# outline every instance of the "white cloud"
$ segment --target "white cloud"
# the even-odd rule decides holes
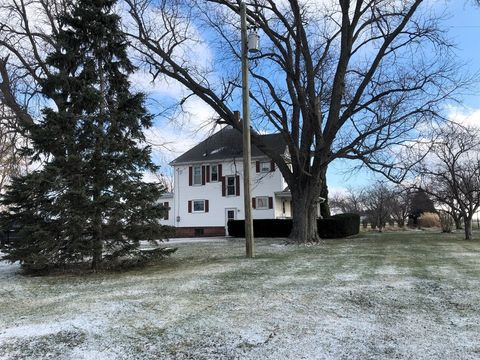
[[[148,143],[152,145],[154,162],[162,167],[162,173],[169,173],[168,163],[211,135],[213,130],[218,131],[219,127],[214,128],[213,118],[216,114],[209,106],[200,99],[196,98],[191,98],[183,104],[184,111],[179,114],[177,118],[169,120],[161,119],[151,128],[146,130],[145,133]]]
[[[344,196],[348,194],[349,193],[349,189],[345,187],[333,186],[329,186],[328,189],[329,197],[336,196]]]
[[[447,109],[448,115],[448,119],[454,122],[465,126],[469,126],[480,127],[480,109],[461,107],[456,107],[452,106]]]
[[[148,94],[149,96],[156,97],[165,96],[175,98],[180,98],[185,92],[185,88],[181,84],[176,81],[163,79],[157,79],[154,83],[152,80],[152,75],[142,69],[139,69],[132,74],[131,74],[129,78],[133,89]]]

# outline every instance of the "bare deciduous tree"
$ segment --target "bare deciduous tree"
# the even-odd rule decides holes
[[[419,186],[435,199],[437,203],[445,205],[448,209],[452,209],[462,217],[464,222],[465,239],[470,240],[472,236],[472,218],[480,206],[480,132],[477,128],[465,127],[453,124],[442,126],[438,141],[434,145],[434,150],[428,160],[423,162],[417,170],[421,178]]]
[[[404,227],[409,215],[411,195],[408,189],[405,189],[399,186],[397,186],[392,190],[392,194],[390,207],[391,211],[391,218],[396,222],[399,227]]]
[[[392,217],[392,206],[394,203],[396,197],[396,193],[389,187],[381,182],[379,182],[367,188],[363,192],[362,201],[365,213],[373,225],[374,223],[378,228],[379,232],[382,232],[386,224]]]
[[[45,55],[56,46],[51,34],[58,34],[58,20],[66,5],[66,1],[60,0],[5,0],[0,3],[0,91],[2,102],[16,115],[16,120],[25,127],[35,126],[34,118],[38,113],[39,105],[44,100],[38,97],[40,84],[50,70],[45,62]],[[57,99],[48,99],[55,102]]]
[[[459,84],[458,68],[449,62],[449,43],[443,38],[436,16],[422,10],[422,0],[397,1],[393,0],[340,0],[331,2],[254,0],[247,11],[249,24],[258,28],[262,36],[262,51],[251,58],[250,76],[254,79],[250,93],[254,123],[257,129],[280,131],[288,146],[289,157],[285,158],[266,146],[254,132],[251,141],[275,161],[290,188],[293,204],[293,229],[291,237],[298,242],[318,241],[314,204],[322,187],[322,173],[332,161],[339,158],[357,159],[391,177],[398,175],[395,155],[405,142],[416,140],[421,124],[437,120],[441,103],[450,97]],[[134,46],[153,79],[175,80],[186,89],[185,102],[191,95],[200,98],[216,112],[218,122],[228,124],[241,131],[241,125],[232,112],[239,105],[239,0],[160,0],[126,0],[133,24],[129,31]],[[198,62],[198,47],[211,57],[207,63]]]
[[[357,190],[350,187],[345,194],[337,193],[333,194],[330,200],[330,204],[331,208],[337,212],[344,213],[350,213],[363,214],[364,211],[362,202],[363,196],[363,189]]]
[[[17,130],[16,132],[16,117],[8,108],[5,104],[0,103],[0,194],[2,194],[5,186],[9,183],[12,177],[18,175],[27,168],[26,158],[24,154],[20,151],[22,146],[25,145],[25,140]]]
[[[57,31],[57,19],[62,2],[58,0],[5,0],[0,3],[0,148],[0,192],[12,176],[18,175],[20,171],[27,171],[27,160],[24,154],[19,152],[19,148],[26,145],[26,139],[20,128],[26,129],[35,125],[34,119],[38,114],[39,105],[44,100],[38,96],[38,87],[48,70],[45,63],[46,50],[54,46],[51,35]]]

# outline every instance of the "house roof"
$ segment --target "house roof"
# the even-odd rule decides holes
[[[172,166],[174,164],[202,161],[218,160],[243,156],[243,140],[242,133],[235,129],[227,126],[206,139],[171,162]],[[271,149],[276,153],[284,154],[286,150],[286,144],[280,132],[275,134],[259,135],[262,139],[266,148]],[[261,149],[252,144],[252,157],[266,156]]]

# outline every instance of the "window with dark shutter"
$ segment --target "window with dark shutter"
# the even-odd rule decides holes
[[[222,176],[222,164],[219,164],[218,167],[218,177],[221,178]]]
[[[210,165],[206,166],[206,181],[207,183],[210,182],[210,166],[208,166]]]
[[[222,196],[226,196],[226,184],[225,177],[221,177],[221,182],[222,192]]]
[[[239,175],[236,175],[235,180],[236,192],[236,196],[240,196],[240,179]]]
[[[209,212],[209,202],[210,201],[201,199],[202,200],[192,200],[188,201],[188,212],[191,213],[200,213]]]
[[[237,189],[236,188],[236,177],[234,176],[227,176],[225,177],[226,181],[226,195],[229,196],[235,196],[236,194]]]
[[[260,161],[256,161],[256,173],[259,173],[260,171]]]
[[[264,196],[259,196],[255,198],[256,202],[256,209],[260,210],[264,210],[268,209],[268,197]]]
[[[261,161],[259,167],[259,172],[264,173],[268,173],[272,171],[272,168],[271,161]]]
[[[204,184],[204,166],[196,165],[197,166],[193,166],[193,185],[200,185]]]
[[[252,198],[252,208],[255,209],[256,209],[256,198],[254,198],[256,197]]]
[[[169,202],[164,202],[164,206],[166,210],[165,213],[164,220],[168,220],[169,218],[169,210],[170,210],[169,206]]]
[[[268,200],[268,205],[269,209],[273,209],[273,197],[269,197]]]
[[[205,185],[206,181],[206,170],[205,166],[202,166],[201,169],[201,184],[204,185]]]
[[[195,213],[206,212],[206,200],[193,200],[193,212]]]
[[[189,168],[189,186],[192,186],[193,182],[193,169],[191,165]]]
[[[219,181],[219,165],[212,165],[210,168],[210,180],[211,182],[215,182]]]
[[[272,159],[271,164],[271,170],[269,171],[274,172],[275,170],[275,163]]]

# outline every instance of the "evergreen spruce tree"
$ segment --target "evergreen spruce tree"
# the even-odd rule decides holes
[[[429,212],[435,213],[436,211],[433,201],[429,197],[423,190],[419,190],[411,194],[409,214],[409,219],[411,219],[414,226],[418,226],[418,220],[420,216],[424,213]]]
[[[67,11],[60,20],[61,29],[55,37],[56,49],[46,59],[53,72],[41,85],[43,94],[55,102],[56,108],[45,108],[40,123],[28,130],[32,146],[30,150],[34,158],[42,161],[44,165],[41,169],[14,180],[2,202],[7,208],[2,217],[4,222],[21,226],[20,240],[14,242],[4,249],[6,260],[17,261],[28,267],[60,266],[71,263],[90,261],[93,269],[99,267],[105,258],[114,259],[137,249],[141,239],[160,239],[164,228],[157,223],[165,210],[157,201],[163,189],[159,184],[142,182],[142,172],[156,169],[151,160],[151,148],[141,145],[145,139],[143,129],[152,125],[152,116],[145,110],[143,94],[130,92],[128,76],[135,70],[127,56],[127,41],[120,29],[120,18],[111,12],[116,0],[79,0],[71,3]]]

